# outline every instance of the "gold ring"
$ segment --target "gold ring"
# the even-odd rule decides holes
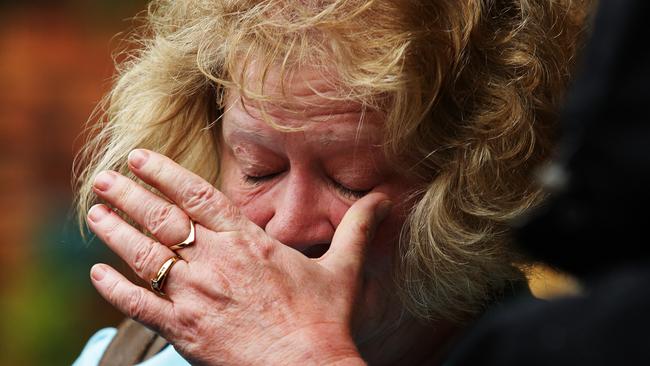
[[[163,291],[163,287],[167,276],[171,268],[178,260],[183,259],[179,256],[174,256],[165,261],[158,271],[158,272],[155,278],[151,279],[151,287],[154,292],[161,296],[165,296],[165,293]]]
[[[194,223],[191,219],[190,222],[190,233],[186,239],[182,242],[171,246],[169,248],[173,251],[175,251],[184,248],[193,244],[194,244],[195,238],[195,230]]]

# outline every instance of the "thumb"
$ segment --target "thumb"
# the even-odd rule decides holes
[[[384,193],[370,193],[357,201],[349,208],[336,230],[334,234],[330,248],[326,254],[322,259],[321,264],[338,273],[341,269],[345,272],[352,270],[356,276],[364,262],[365,254],[365,249],[374,236],[377,226],[387,217],[390,212],[392,207],[392,203]]]

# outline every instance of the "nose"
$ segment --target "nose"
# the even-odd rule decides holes
[[[329,207],[331,201],[327,199],[327,190],[320,186],[316,179],[297,173],[290,172],[284,181],[276,186],[277,190],[274,192],[272,205],[273,213],[264,228],[270,236],[287,245],[304,252],[315,246],[323,244],[329,244],[333,236],[335,230],[329,216]]]

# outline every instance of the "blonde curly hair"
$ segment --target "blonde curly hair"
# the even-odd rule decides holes
[[[305,65],[318,70],[339,93],[327,97],[350,100],[385,115],[385,148],[387,156],[415,162],[408,169],[430,182],[419,192],[404,228],[396,274],[401,297],[411,313],[422,319],[460,319],[477,312],[522,274],[513,264],[521,259],[507,241],[507,222],[540,201],[542,195],[534,179],[534,168],[547,158],[553,145],[556,117],[588,8],[588,0],[304,0],[155,0],[149,5],[144,26],[135,35],[136,46],[119,65],[115,85],[91,118],[93,133],[76,162],[77,205],[80,223],[96,198],[91,189],[93,176],[108,168],[129,175],[124,157],[134,148],[148,148],[166,155],[218,186],[219,172],[219,125],[225,90],[235,89],[247,98],[268,99],[263,86],[268,70],[278,66],[282,75]],[[262,82],[253,87],[246,81],[248,68],[255,61],[262,63]]]

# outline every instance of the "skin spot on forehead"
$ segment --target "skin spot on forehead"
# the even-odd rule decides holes
[[[238,144],[232,147],[234,155],[236,156],[242,168],[246,170],[250,170],[256,168],[257,164],[257,160],[255,157],[255,153],[245,145]]]

